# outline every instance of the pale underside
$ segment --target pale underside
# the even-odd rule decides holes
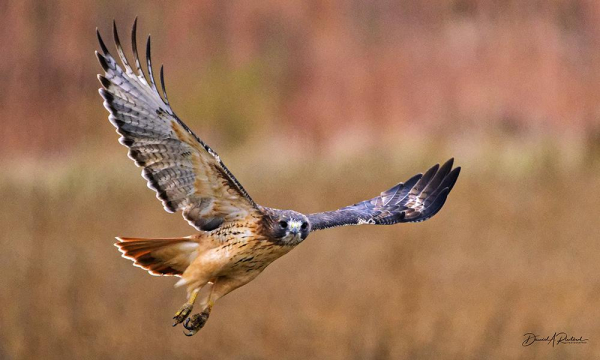
[[[124,256],[154,275],[172,275],[181,277],[177,285],[187,287],[189,300],[175,316],[176,324],[183,322],[188,316],[199,290],[207,284],[211,285],[209,297],[201,300],[203,312],[187,319],[184,325],[191,336],[204,325],[212,307],[212,302],[252,280],[271,263],[288,252],[306,238],[310,232],[338,226],[371,224],[388,225],[405,222],[419,222],[431,218],[442,208],[459,175],[460,168],[454,168],[452,159],[441,166],[435,165],[423,174],[416,175],[373,198],[333,211],[304,215],[290,210],[282,211],[257,205],[212,149],[193,133],[187,125],[176,116],[168,101],[161,66],[162,97],[154,80],[150,51],[150,37],[147,42],[146,53],[149,81],[142,69],[136,46],[136,22],[131,35],[135,69],[131,66],[124,52],[114,25],[114,37],[120,64],[110,53],[98,33],[102,54],[96,53],[105,74],[98,76],[102,86],[100,93],[109,112],[109,119],[121,136],[120,142],[129,149],[129,155],[142,170],[142,175],[168,212],[181,211],[182,215],[199,233],[185,238],[165,239],[146,239],[120,238],[117,246]],[[297,232],[290,238],[289,231],[283,236],[277,226],[288,221],[304,231],[300,237]]]

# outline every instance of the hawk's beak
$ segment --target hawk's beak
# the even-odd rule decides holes
[[[290,222],[289,225],[289,229],[291,233],[295,234],[299,234],[301,231],[301,223],[299,222]]]

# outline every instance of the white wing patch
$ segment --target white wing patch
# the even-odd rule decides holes
[[[358,218],[357,226],[358,225],[363,225],[367,224],[370,225],[375,224],[375,223],[374,219],[368,219]]]

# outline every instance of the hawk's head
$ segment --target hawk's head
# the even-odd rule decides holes
[[[266,229],[270,238],[271,238],[283,245],[296,245],[303,241],[310,234],[310,225],[307,217],[300,213],[290,210],[271,210],[266,223]]]

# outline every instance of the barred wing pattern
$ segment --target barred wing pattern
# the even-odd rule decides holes
[[[135,71],[128,62],[120,42],[116,26],[113,22],[113,33],[118,56],[122,64],[122,68],[109,52],[98,31],[98,38],[103,54],[95,53],[106,74],[97,76],[103,86],[99,91],[104,100],[104,105],[110,113],[109,119],[121,136],[119,142],[129,148],[129,157],[135,161],[136,165],[143,168],[142,175],[148,182],[148,187],[154,190],[168,212],[182,211],[184,217],[195,229],[208,231],[216,228],[224,222],[239,220],[252,215],[260,216],[261,212],[256,204],[222,162],[217,154],[194,134],[175,114],[169,104],[164,84],[163,68],[159,69],[163,98],[159,93],[154,78],[150,53],[151,45],[149,35],[146,49],[148,81],[141,67],[136,44],[137,18],[132,30],[132,47],[135,63]]]
[[[369,224],[380,225],[390,225],[403,222],[419,222],[424,221],[432,217],[442,208],[460,173],[460,167],[452,169],[454,159],[450,159],[443,166],[435,165],[424,174],[415,175],[404,183],[400,183],[376,197],[335,211],[310,214],[308,216],[312,231],[340,226]]]

